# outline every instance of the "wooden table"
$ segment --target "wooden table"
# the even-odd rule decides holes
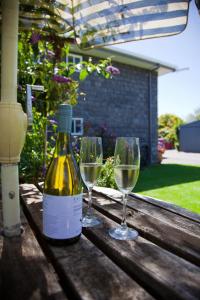
[[[21,237],[9,239],[1,237],[0,242],[1,259],[0,270],[0,299],[4,300],[13,299],[21,300],[36,299],[82,299],[86,300],[114,299],[119,300],[139,299],[143,300],[152,299],[162,300],[195,299],[200,299],[200,216],[166,203],[132,194],[129,198],[128,205],[128,224],[139,231],[139,238],[135,241],[118,241],[109,237],[108,229],[120,222],[122,206],[118,195],[106,196],[107,190],[94,192],[94,205],[96,212],[103,220],[103,225],[97,228],[85,229],[79,242],[73,245],[64,247],[56,247],[48,245],[41,234],[42,222],[42,195],[34,185],[23,184],[20,188],[23,209],[25,217],[22,212],[23,225],[25,229]]]

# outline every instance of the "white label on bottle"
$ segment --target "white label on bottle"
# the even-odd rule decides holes
[[[57,239],[65,239],[72,238],[78,236],[81,232],[82,226],[81,222],[82,216],[82,194],[70,196],[56,196],[44,194],[43,199],[43,231],[44,235],[50,238]]]

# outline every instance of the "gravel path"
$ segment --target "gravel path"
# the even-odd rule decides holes
[[[162,164],[178,164],[195,165],[200,165],[200,153],[193,153],[179,152],[176,150],[166,150],[163,156]]]

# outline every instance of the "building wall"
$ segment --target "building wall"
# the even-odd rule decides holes
[[[196,153],[200,153],[200,138],[199,140],[200,132],[200,123],[199,121],[199,126],[194,126],[188,127],[190,126],[181,126],[180,129],[179,137],[180,145],[180,151],[187,152]]]
[[[74,117],[80,117],[84,118],[84,123],[90,122],[94,130],[94,134],[99,132],[99,127],[106,127],[109,133],[113,134],[115,136],[138,136],[143,149],[150,149],[147,154],[152,156],[147,158],[154,164],[157,160],[157,77],[156,73],[152,74],[151,79],[149,76],[149,71],[134,67],[113,62],[114,66],[118,67],[120,71],[120,75],[115,76],[111,79],[106,79],[93,75],[81,84],[81,90],[87,93],[86,99],[80,98],[79,103],[74,109]]]

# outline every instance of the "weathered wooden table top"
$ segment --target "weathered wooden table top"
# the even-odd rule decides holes
[[[23,210],[22,215],[23,225],[25,229],[22,236],[10,239],[1,237],[0,242],[1,259],[0,264],[0,299],[20,299],[24,300],[31,299],[80,299],[89,300],[112,299],[121,300],[136,299],[179,300],[200,299],[200,216],[177,207],[157,200],[143,197],[133,194],[129,197],[127,213],[128,225],[139,231],[139,238],[134,241],[120,241],[112,239],[108,234],[109,228],[115,227],[116,223],[120,223],[122,206],[118,195],[110,197],[104,193],[97,191],[93,193],[95,213],[102,218],[103,223],[99,228],[84,229],[80,241],[76,244],[64,247],[49,246],[41,234],[42,226],[42,195],[34,185],[25,184],[20,186],[20,191]]]

